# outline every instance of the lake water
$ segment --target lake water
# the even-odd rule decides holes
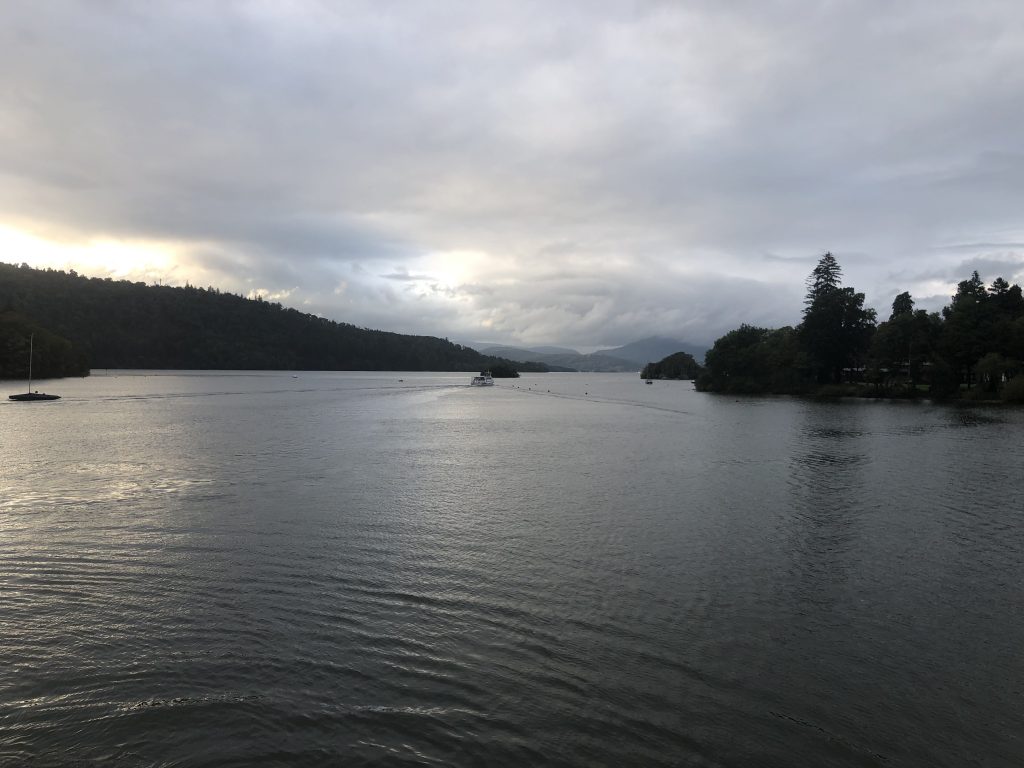
[[[1024,762],[1024,411],[876,402],[815,403],[783,398],[745,399],[699,394],[686,381],[645,384],[634,374],[536,374],[488,388],[468,388],[469,374],[337,373],[99,374],[87,379],[46,382],[38,388],[65,395],[58,403],[0,403],[0,765],[153,766],[501,765],[514,766],[1015,766]]]

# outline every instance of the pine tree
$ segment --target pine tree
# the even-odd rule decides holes
[[[804,311],[806,317],[815,301],[839,289],[842,275],[842,269],[831,252],[826,252],[820,259],[818,263],[809,276],[806,283],[808,290],[805,300],[806,307]]]

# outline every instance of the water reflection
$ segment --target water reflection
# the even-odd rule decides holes
[[[863,409],[829,404],[804,404],[798,417],[798,445],[790,461],[789,482],[791,515],[787,523],[791,552],[797,558],[792,565],[803,595],[820,594],[821,586],[844,579],[847,565],[845,556],[854,545],[857,534],[856,522],[861,510],[864,471],[870,460],[870,440],[866,440]]]

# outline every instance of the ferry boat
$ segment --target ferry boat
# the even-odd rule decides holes
[[[494,382],[492,377],[490,371],[482,371],[479,376],[474,376],[471,382],[471,386],[493,386]]]

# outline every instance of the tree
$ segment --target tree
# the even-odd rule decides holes
[[[812,271],[807,280],[808,292],[805,299],[806,307],[804,311],[805,316],[816,300],[838,289],[842,275],[841,267],[830,252],[826,252]]]
[[[978,381],[977,386],[982,392],[994,393],[999,391],[1005,381],[1014,377],[1019,368],[1019,363],[1015,360],[1007,358],[996,352],[989,352],[976,363],[975,369]]]
[[[1010,285],[1003,277],[997,277],[988,289],[988,293],[992,296],[997,297],[1006,295],[1010,289]],[[977,277],[977,271],[973,274]]]
[[[976,270],[969,279],[960,282],[950,304],[941,311],[945,320],[941,342],[941,352],[963,383],[970,387],[973,381],[975,363],[986,353],[992,326],[988,302],[990,297]]]
[[[773,330],[744,325],[718,339],[705,356],[705,369],[698,377],[695,383],[697,390],[706,391],[744,393],[801,391],[802,383],[799,378],[799,347],[794,329],[789,327]]]
[[[958,284],[957,292],[952,298],[954,308],[959,305],[973,301],[977,302],[986,298],[988,294],[983,283],[980,279],[979,274],[975,269],[969,279],[962,281]]]
[[[889,320],[879,325],[872,339],[868,356],[871,378],[881,390],[889,394],[897,393],[904,385],[909,385],[909,392],[914,392],[921,381],[925,366],[932,358],[941,327],[941,319],[938,314],[913,309],[914,303],[907,291],[896,296]]]
[[[853,288],[840,286],[841,269],[831,253],[826,253],[821,258],[809,277],[804,320],[799,329],[811,376],[820,383],[841,383],[844,369],[860,367],[875,329],[875,311],[864,307],[865,294],[855,292]]]
[[[909,292],[901,292],[894,300],[892,306],[892,311],[890,317],[890,321],[899,316],[913,313],[914,307],[914,302]]]

